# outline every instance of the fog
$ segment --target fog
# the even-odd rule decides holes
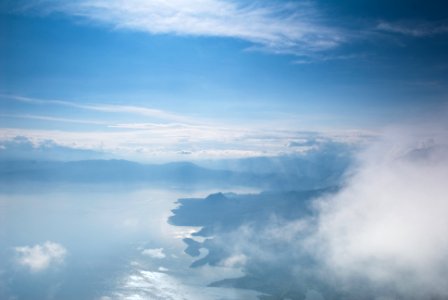
[[[307,193],[293,192],[264,193],[247,195],[215,194],[203,199],[183,200],[171,220],[174,224],[201,226],[201,230],[192,235],[206,238],[202,243],[187,238],[187,252],[194,256],[198,249],[208,249],[208,255],[197,260],[192,266],[236,266],[243,270],[245,276],[214,282],[212,286],[232,286],[259,290],[269,295],[265,299],[445,299],[448,295],[446,282],[448,273],[448,239],[446,233],[448,226],[448,187],[446,183],[448,176],[448,157],[447,136],[435,130],[431,131],[427,128],[403,127],[386,129],[381,137],[356,154],[354,162],[346,172],[338,187],[328,189],[312,190]]]
[[[339,193],[316,202],[316,208],[318,213],[316,233],[310,237],[311,242],[309,246],[316,250],[324,268],[332,273],[348,289],[352,289],[354,281],[363,281],[376,289],[378,298],[382,295],[390,297],[398,295],[404,298],[426,299],[448,296],[446,281],[448,273],[448,237],[445,232],[448,227],[448,188],[447,184],[448,172],[448,137],[438,132],[425,131],[415,128],[390,128],[378,142],[359,155],[357,167],[345,186]]]

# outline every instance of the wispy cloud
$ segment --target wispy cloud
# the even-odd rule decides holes
[[[413,22],[409,21],[397,22],[387,22],[383,21],[378,24],[376,28],[379,30],[392,33],[415,37],[427,37],[442,34],[448,34],[448,25],[434,22]]]
[[[192,122],[193,120],[187,117],[180,115],[168,112],[161,110],[144,107],[139,106],[121,105],[100,104],[96,105],[81,105],[77,107],[89,110],[104,112],[126,113],[158,118],[166,120],[175,121],[187,121]]]
[[[39,115],[25,114],[0,114],[1,117],[11,118],[28,119],[35,120],[50,121],[55,122],[74,123],[79,124],[98,125],[107,125],[108,123],[106,122],[91,120],[75,119],[58,117],[48,116]]]
[[[187,36],[202,36],[235,38],[247,41],[271,52],[286,52],[304,55],[317,51],[329,49],[339,45],[346,39],[343,31],[325,25],[322,17],[312,2],[308,1],[297,3],[282,3],[271,1],[200,0],[173,0],[169,1],[151,0],[87,0],[64,2],[52,0],[34,2],[31,6],[45,11],[49,13],[60,12],[110,26],[116,29],[125,29],[146,32],[152,34],[173,34]]]
[[[120,113],[124,113],[137,115],[155,118],[160,120],[182,122],[195,122],[192,118],[158,109],[139,106],[127,105],[101,104],[84,104],[62,100],[51,100],[34,98],[15,95],[10,95],[2,94],[0,97],[5,99],[38,105],[48,105],[69,107],[86,110],[101,112]]]
[[[301,57],[300,59],[295,60],[291,63],[301,65],[311,64],[321,62],[335,61],[356,60],[361,60],[366,58],[369,56],[365,53],[340,55],[339,55],[325,54],[317,53],[305,57]]]

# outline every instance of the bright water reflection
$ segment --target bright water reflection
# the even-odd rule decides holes
[[[61,187],[15,188],[13,192],[2,192],[0,196],[0,255],[0,299],[7,299],[204,299],[255,299],[255,293],[241,290],[205,287],[208,283],[223,278],[241,276],[239,269],[206,267],[199,269],[188,268],[193,259],[184,253],[185,246],[181,239],[190,234],[195,228],[170,226],[167,219],[176,205],[175,201],[181,197],[204,196],[215,191],[203,191],[199,192],[135,187],[130,188],[107,186],[72,185]]]

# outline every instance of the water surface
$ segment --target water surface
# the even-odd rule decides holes
[[[171,189],[154,189],[138,186],[89,185],[35,186],[21,185],[0,192],[0,252],[2,259],[0,263],[0,298],[5,299],[202,299],[255,299],[256,293],[239,289],[206,287],[209,283],[225,278],[242,276],[241,271],[235,268],[205,266],[199,269],[189,268],[194,259],[184,253],[185,245],[182,240],[199,228],[185,226],[179,227],[168,224],[167,220],[176,206],[177,199],[185,197],[202,197],[217,191],[190,191]]]

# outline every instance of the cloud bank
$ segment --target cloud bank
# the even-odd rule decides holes
[[[364,143],[373,137],[374,133],[360,131],[356,132],[346,131],[322,132],[311,133],[299,130],[267,129],[232,127],[206,126],[195,126],[184,124],[147,124],[141,129],[128,128],[93,131],[71,131],[36,129],[4,128],[0,129],[0,158],[23,157],[27,159],[38,159],[46,156],[52,159],[60,159],[64,160],[102,158],[123,158],[141,161],[167,161],[184,160],[187,154],[189,160],[282,156],[287,155],[304,155],[309,152],[317,151],[333,144],[342,144],[355,147]],[[296,140],[305,139],[311,142],[290,145]],[[321,142],[314,142],[316,134],[321,138]],[[57,156],[51,154],[57,152]]]
[[[188,116],[143,106],[111,105],[97,103],[83,104],[62,100],[52,100],[0,94],[0,98],[33,106],[45,106],[50,110],[57,111],[57,107],[67,107],[79,110],[79,114],[85,110],[103,113],[107,115],[95,120],[72,119],[63,117],[24,114],[2,115],[8,118],[18,118],[54,122],[49,129],[39,129],[39,126],[26,128],[0,128],[0,156],[5,153],[18,137],[28,139],[37,149],[51,141],[57,147],[78,150],[107,154],[112,157],[144,161],[153,160],[162,161],[185,160],[185,154],[189,160],[269,156],[304,153],[318,148],[322,145],[333,142],[352,144],[358,144],[373,137],[377,133],[367,130],[329,130],[311,131],[295,130],[297,124],[291,119],[274,119],[261,123],[243,122],[232,124],[217,121],[194,119]],[[60,126],[59,122],[95,125],[95,130],[69,129]],[[121,122],[114,121],[117,117]],[[131,122],[122,122],[127,119]],[[83,158],[89,159],[92,155]]]
[[[448,187],[446,183],[448,176],[448,141],[446,133],[424,133],[412,128],[391,133],[360,156],[358,168],[344,189],[336,195],[320,201],[317,205],[319,215],[316,233],[310,238],[312,247],[325,268],[329,270],[341,280],[348,289],[353,289],[353,282],[364,281],[386,295],[375,295],[392,297],[394,293],[409,299],[429,299],[433,297],[448,297],[448,289],[445,283],[448,277],[448,237],[445,232],[448,227]]]
[[[448,295],[448,236],[446,232],[448,225],[448,142],[447,127],[442,124],[432,126],[422,125],[405,128],[387,130],[383,136],[359,154],[353,168],[347,174],[341,187],[325,194],[266,194],[238,196],[245,200],[242,204],[231,200],[237,196],[212,195],[200,201],[184,202],[171,220],[178,225],[204,226],[196,235],[207,238],[202,244],[189,241],[189,249],[208,248],[208,256],[195,262],[192,266],[211,265],[234,265],[244,270],[245,277],[217,282],[213,286],[233,286],[254,289],[279,297],[294,299],[313,297],[317,299],[446,299]],[[219,216],[231,213],[233,217],[219,223],[213,213]],[[239,214],[232,212],[235,205]]]
[[[15,251],[18,257],[17,261],[19,265],[25,266],[32,272],[40,272],[45,270],[54,265],[58,265],[64,262],[67,251],[63,246],[54,242],[48,241],[44,243],[32,246],[28,246],[16,247]]]

